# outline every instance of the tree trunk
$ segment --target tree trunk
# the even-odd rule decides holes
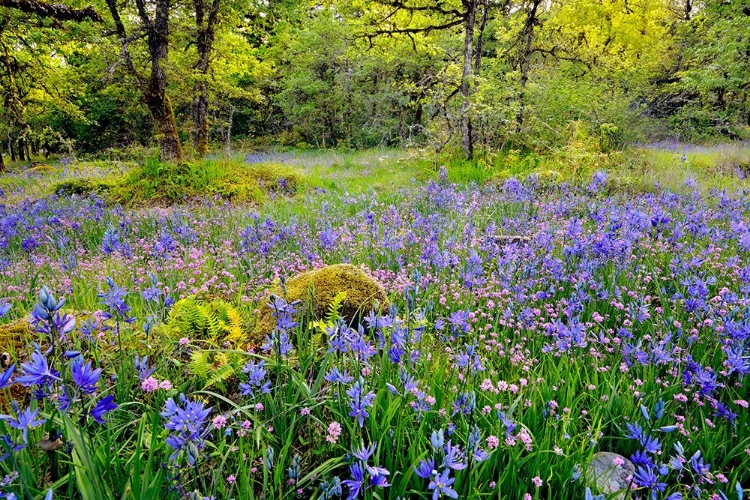
[[[464,155],[467,159],[473,159],[473,133],[471,119],[469,115],[470,107],[470,100],[473,58],[474,29],[476,17],[477,4],[478,0],[468,0],[465,23],[465,32],[463,56],[463,67],[460,88],[462,99],[460,110],[460,119],[462,139],[462,148]]]
[[[520,133],[523,125],[526,100],[525,91],[529,76],[530,63],[532,52],[534,37],[534,28],[537,22],[537,12],[542,0],[533,0],[531,8],[528,13],[524,27],[521,33],[523,39],[524,45],[520,63],[521,74],[519,96],[519,107],[517,117],[516,132]]]
[[[20,161],[22,162],[26,161],[25,154],[25,146],[23,140],[24,139],[18,139],[17,143],[18,155]]]
[[[172,107],[169,99],[165,92],[160,92],[146,97],[146,104],[153,118],[156,137],[159,144],[161,161],[170,162],[178,162],[182,160],[183,156],[176,123]]]
[[[154,120],[155,131],[160,145],[160,157],[162,161],[173,162],[182,161],[183,155],[173,110],[166,92],[167,81],[166,74],[162,64],[168,60],[168,49],[170,0],[157,0],[154,21],[152,26],[148,33],[148,41],[151,64],[151,71],[145,100]]]
[[[3,154],[2,142],[0,140],[0,173],[5,171],[6,166],[5,165],[4,161]]]
[[[173,110],[166,91],[167,83],[166,73],[162,65],[168,61],[170,0],[156,0],[153,20],[149,16],[148,10],[143,0],[136,0],[137,14],[141,21],[140,30],[145,31],[149,54],[150,71],[147,76],[141,75],[136,69],[129,52],[128,46],[131,41],[120,16],[120,6],[116,0],[105,0],[113,20],[116,32],[120,40],[122,61],[129,72],[135,79],[154,121],[154,127],[160,150],[161,161],[182,161],[183,155]]]
[[[207,79],[209,71],[220,5],[220,0],[213,0],[207,13],[206,9],[205,0],[194,0],[194,7],[196,18],[197,35],[196,44],[198,59],[195,69],[200,73],[194,85],[194,94],[192,106],[193,124],[193,143],[197,153],[200,157],[207,155],[209,142],[209,125],[208,120],[209,98],[209,84]]]
[[[208,116],[208,108],[209,104],[208,95],[208,82],[200,81],[195,83],[194,88],[194,96],[192,105],[193,125],[193,142],[197,155],[201,157],[205,156],[209,151],[208,142],[209,129]]]
[[[9,132],[7,134],[8,143],[8,147],[10,155],[11,161],[14,162],[16,161],[16,155],[15,150],[13,144],[13,140]]]

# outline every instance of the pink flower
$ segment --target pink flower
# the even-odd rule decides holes
[[[342,430],[341,425],[337,422],[334,421],[329,424],[328,429],[328,435],[325,440],[329,442],[334,444],[337,442]]]
[[[303,416],[310,415],[311,412],[309,408],[305,407],[300,410],[300,414]]]
[[[613,462],[616,466],[621,467],[625,462],[623,458],[619,457],[615,457],[613,460]]]
[[[213,427],[216,429],[221,429],[226,426],[226,418],[222,415],[217,415],[213,420]]]
[[[182,346],[187,345],[190,341],[188,337],[183,337],[179,339],[179,345]]]
[[[492,435],[486,439],[487,447],[490,449],[496,449],[499,445],[499,440],[496,436]]]
[[[158,389],[159,383],[156,378],[152,377],[148,377],[142,381],[141,387],[143,391],[149,393],[154,391]]]
[[[532,483],[537,487],[541,487],[543,483],[543,482],[539,476],[535,476],[532,480]]]
[[[232,484],[235,483],[236,479],[234,475],[229,475],[226,479],[226,480],[228,484]]]
[[[255,408],[258,411],[262,411],[264,409],[264,405],[261,403],[256,403]]]
[[[531,494],[527,493],[525,493],[523,497],[523,500],[532,500],[532,498]]]
[[[163,389],[164,390],[170,390],[172,387],[172,385],[170,381],[168,380],[164,380],[159,384],[159,388]]]
[[[241,425],[242,429],[247,430],[248,430],[251,428],[252,424],[249,420],[244,420]]]

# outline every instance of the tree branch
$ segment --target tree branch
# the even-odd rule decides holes
[[[51,4],[35,0],[0,0],[0,7],[14,8],[26,13],[35,14],[41,17],[52,18],[58,20],[65,21],[69,20],[74,21],[80,21],[87,20],[102,23],[103,19],[91,5],[83,9],[75,9],[63,4]]]

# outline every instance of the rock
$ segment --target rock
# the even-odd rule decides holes
[[[616,492],[621,492],[611,498],[618,500],[624,500],[626,496],[626,492],[631,483],[632,478],[635,472],[635,467],[628,459],[618,454],[610,452],[597,452],[593,457],[587,468],[587,474],[586,474],[588,486],[602,494],[609,495]]]
[[[298,310],[301,318],[308,312],[315,320],[324,317],[337,294],[345,291],[346,297],[341,306],[340,313],[345,320],[351,322],[377,308],[381,311],[385,311],[391,306],[383,287],[357,267],[347,264],[337,264],[303,273],[287,281],[284,287],[278,286],[271,292],[290,302],[300,299],[303,303]],[[275,328],[275,321],[270,307],[265,303],[261,307],[250,341],[255,342],[262,341]]]

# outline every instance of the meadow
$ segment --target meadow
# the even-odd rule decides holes
[[[1,498],[124,499],[385,498],[550,499],[562,498],[741,499],[750,485],[750,207],[747,146],[688,147],[660,143],[603,162],[521,157],[512,152],[478,163],[450,163],[400,150],[251,153],[207,161],[231,166],[233,172],[266,172],[248,200],[229,202],[223,191],[170,203],[113,203],[107,190],[70,191],[71,181],[103,182],[129,178],[139,188],[125,192],[144,196],[165,186],[160,173],[147,177],[129,162],[62,162],[40,171],[17,168],[0,178],[0,346],[4,352],[0,372]],[[300,272],[350,262],[383,286],[392,305],[379,311],[363,311],[363,321],[350,324],[341,316],[339,296],[323,317],[312,318],[302,305],[268,294]],[[618,452],[635,466],[623,492],[600,491],[587,468],[596,452]],[[267,338],[250,338],[261,308],[271,302],[277,326]],[[223,174],[204,169],[206,183],[217,183]]]

